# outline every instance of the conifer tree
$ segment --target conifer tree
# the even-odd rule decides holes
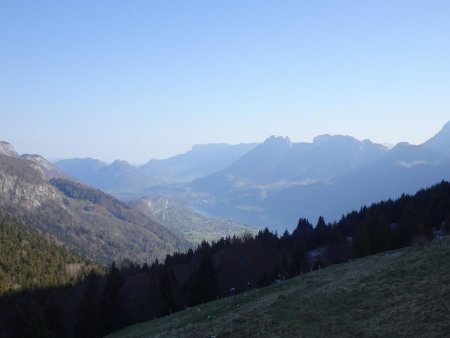
[[[120,291],[124,281],[122,276],[119,270],[113,262],[106,279],[101,301],[100,312],[100,323],[102,330],[102,334],[106,334],[112,332],[121,327],[121,316],[122,308]]]
[[[98,280],[92,271],[87,277],[85,281],[85,285],[77,311],[76,317],[75,332],[76,337],[83,338],[81,337],[94,338],[100,336],[99,327],[99,302],[98,297],[99,289]]]
[[[361,223],[356,226],[355,233],[353,239],[353,253],[354,257],[364,257],[371,254],[371,248],[370,244],[368,227],[366,223]]]

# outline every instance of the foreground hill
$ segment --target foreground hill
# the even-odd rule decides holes
[[[450,277],[450,241],[440,244],[436,242],[426,247],[413,247],[400,250],[387,252],[348,263],[331,266],[287,281],[281,284],[255,290],[194,307],[181,312],[145,323],[135,325],[110,335],[111,338],[126,337],[208,337],[214,335],[221,337],[410,337],[446,337],[450,331],[450,323],[448,319],[450,315],[450,285],[448,281]],[[233,313],[233,301],[236,305],[236,313]]]
[[[209,242],[228,236],[241,235],[247,233],[257,233],[253,227],[230,220],[203,215],[185,207],[174,201],[161,196],[155,197],[146,197],[130,202],[130,205],[139,210],[146,216],[159,222],[175,233],[179,234],[185,238],[191,243],[200,244],[203,239]]]
[[[0,210],[38,228],[41,231],[51,234],[77,251],[89,257],[94,260],[106,263],[128,259],[138,262],[150,262],[157,258],[162,258],[169,253],[189,248],[187,242],[174,234],[162,225],[146,217],[137,210],[100,191],[78,183],[62,178],[49,178],[41,166],[35,162],[17,156],[12,151],[12,146],[7,146],[8,152],[12,156],[0,154]]]

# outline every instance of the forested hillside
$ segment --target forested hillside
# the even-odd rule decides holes
[[[328,224],[321,217],[314,227],[305,219],[301,219],[293,233],[286,232],[280,236],[266,229],[253,236],[225,238],[213,243],[202,242],[197,249],[168,256],[163,263],[156,262],[150,266],[130,265],[119,270],[115,265],[111,266],[109,273],[104,276],[91,275],[88,279],[73,286],[16,294],[1,300],[0,310],[13,307],[17,309],[3,318],[3,326],[6,336],[23,336],[24,325],[19,325],[12,318],[20,318],[22,324],[41,321],[42,326],[52,330],[63,330],[65,336],[97,337],[134,323],[165,315],[198,304],[230,295],[230,289],[234,289],[236,293],[271,284],[275,281],[293,277],[326,266],[364,256],[417,243],[425,244],[437,235],[441,236],[450,231],[450,183],[442,182],[434,187],[420,191],[413,196],[405,195],[397,200],[381,202],[346,215],[338,223]],[[44,313],[49,299],[54,299],[53,307],[57,313],[64,313],[65,319],[63,328],[51,327],[51,316],[36,317],[36,313]],[[39,309],[29,313],[27,304],[32,304]]]
[[[3,214],[0,214],[0,295],[8,291],[14,290],[18,291],[23,290],[61,285],[69,283],[74,283],[92,270],[101,271],[100,265],[94,264],[87,259],[76,254],[66,248],[52,236],[40,234],[35,230],[14,219]]]

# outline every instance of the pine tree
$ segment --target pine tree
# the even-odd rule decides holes
[[[120,291],[124,281],[122,276],[119,270],[113,262],[106,280],[101,302],[100,311],[100,325],[102,329],[102,334],[106,334],[114,331],[121,327],[121,316],[122,308]]]
[[[81,338],[94,338],[100,336],[99,325],[99,302],[98,295],[99,291],[98,278],[92,271],[87,277],[85,281],[85,285],[77,311],[75,329],[75,336]]]
[[[356,226],[355,233],[353,239],[353,253],[354,257],[364,257],[370,255],[372,251],[371,250],[368,227],[366,223],[361,223]]]
[[[179,308],[179,302],[177,298],[176,289],[178,288],[178,284],[176,278],[172,269],[170,265],[166,264],[163,268],[160,277],[159,287],[161,294],[167,305],[167,310],[171,312],[177,311]]]
[[[210,254],[203,254],[200,260],[200,263],[198,268],[193,274],[188,284],[189,294],[188,298],[189,304],[193,305],[208,301],[216,298],[218,294],[218,285],[217,274],[212,261]]]
[[[307,253],[305,244],[302,238],[298,237],[295,241],[293,245],[292,252],[292,257],[289,271],[289,275],[292,276],[296,276],[300,274],[300,272],[305,271],[307,266],[307,258],[306,260]]]
[[[379,212],[374,223],[372,225],[372,230],[373,228],[372,234],[371,247],[374,253],[385,251],[391,249],[391,232],[389,223],[384,214],[385,213]]]

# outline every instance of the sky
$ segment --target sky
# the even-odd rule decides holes
[[[271,135],[289,136],[292,141],[310,141],[318,134],[344,134],[377,142],[394,144],[403,141],[418,144],[435,134],[450,118],[450,1],[416,0],[322,1],[172,0],[118,1],[110,0],[44,1],[0,0],[0,140],[11,142],[19,153],[37,153],[49,158],[93,157],[108,161],[119,159],[142,164],[153,158],[165,158],[189,150],[193,144],[261,142]]]

